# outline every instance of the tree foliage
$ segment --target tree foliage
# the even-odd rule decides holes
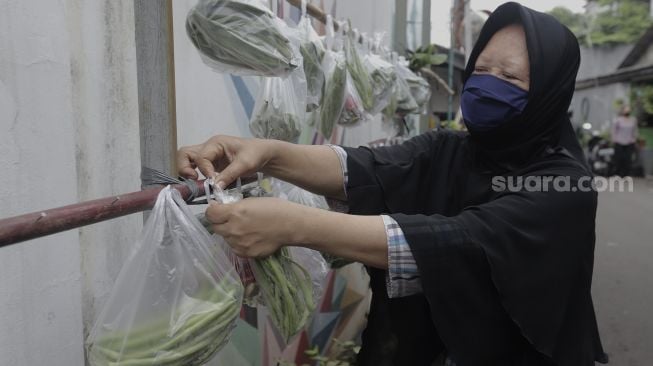
[[[583,14],[575,13],[564,7],[557,7],[548,12],[573,31],[582,45],[593,46],[634,43],[652,24],[649,12],[649,1],[641,0],[599,0],[595,2],[599,8],[595,13]]]

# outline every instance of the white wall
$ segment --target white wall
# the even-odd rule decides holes
[[[132,1],[50,1],[0,0],[0,170],[0,218],[139,189],[139,153]],[[138,233],[142,221],[140,215],[133,216],[0,249],[0,360],[6,365],[80,365],[84,364],[83,351],[84,326],[89,326],[95,315],[97,302],[106,293],[122,263],[126,249]]]

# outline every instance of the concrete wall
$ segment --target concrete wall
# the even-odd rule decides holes
[[[0,167],[5,173],[0,176],[0,217],[4,217],[138,189],[139,157],[138,126],[136,97],[132,2],[66,0],[58,2],[40,1],[0,0]],[[97,303],[106,295],[121,264],[128,246],[140,230],[141,216],[137,215],[6,248],[0,249],[0,358],[7,365],[82,365],[85,330],[95,316]]]
[[[581,63],[578,74],[577,79],[582,80],[607,74],[614,72],[630,51],[634,45],[616,45],[614,46],[606,46],[587,48],[589,47],[581,47]]]
[[[573,97],[570,108],[573,112],[572,121],[576,127],[586,122],[592,123],[592,129],[604,130],[608,129],[612,120],[616,117],[616,111],[613,102],[617,99],[629,100],[630,86],[625,83],[616,83],[595,88],[576,91]],[[586,119],[582,114],[582,102],[585,98],[589,104],[589,112]]]

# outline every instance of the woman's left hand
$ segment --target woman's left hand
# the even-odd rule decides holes
[[[238,202],[229,204],[221,204],[214,202],[210,204],[206,212],[206,218],[212,223],[212,227],[215,233],[222,236],[231,247],[236,254],[242,257],[265,257],[273,253],[283,246],[297,244],[299,239],[299,232],[303,226],[299,222],[302,216],[303,206],[275,198],[249,198]]]

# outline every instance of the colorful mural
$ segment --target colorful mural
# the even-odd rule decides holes
[[[271,322],[264,307],[254,308],[244,306],[231,340],[209,365],[250,366],[274,366],[280,361],[297,363],[297,365],[312,364],[310,359],[303,353],[306,349],[317,346],[323,355],[329,355],[334,345],[334,339],[344,341],[358,339],[365,325],[370,298],[369,293],[369,277],[361,264],[351,264],[340,269],[331,271],[326,279],[325,290],[314,315],[308,326],[287,344]]]

